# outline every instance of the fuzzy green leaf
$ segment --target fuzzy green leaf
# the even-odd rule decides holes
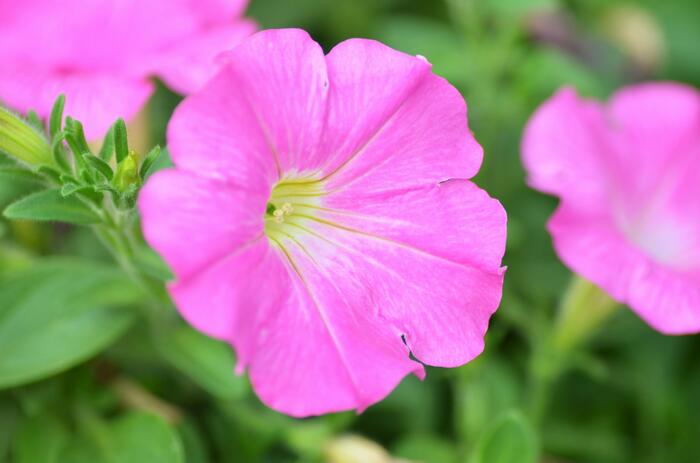
[[[109,345],[126,330],[133,320],[135,314],[125,306],[136,303],[142,296],[128,277],[111,266],[76,260],[59,259],[39,261],[29,269],[0,281],[0,387],[10,387],[29,382],[55,374],[85,360]]]
[[[160,146],[154,146],[145,157],[141,165],[139,173],[141,179],[145,179],[150,170],[150,169],[157,160],[161,154],[161,150]]]
[[[104,176],[107,180],[111,180],[114,174],[110,165],[98,157],[91,154],[85,154],[84,157],[87,165]]]
[[[63,112],[65,104],[65,97],[62,93],[56,100],[52,108],[50,116],[50,134],[53,138],[57,132],[61,130],[62,126]]]
[[[9,205],[4,211],[4,216],[11,219],[19,219],[41,221],[57,221],[80,225],[86,225],[100,222],[100,217],[87,205],[75,196],[63,197],[59,189],[51,189],[38,192],[25,197]]]
[[[110,127],[110,128],[105,137],[102,145],[98,154],[98,157],[105,162],[109,162],[114,152],[114,127]]]
[[[121,163],[129,154],[127,134],[126,128],[124,120],[120,118],[115,123],[113,126],[113,130],[114,144],[117,163]]]
[[[531,425],[520,412],[513,410],[499,418],[486,429],[477,443],[472,463],[536,463],[538,459],[538,447],[535,433]]]
[[[163,334],[157,341],[157,347],[166,360],[197,383],[204,389],[214,396],[224,400],[229,400],[243,395],[246,390],[246,383],[244,379],[233,374],[235,359],[232,351],[229,346],[224,343],[205,336],[186,326],[182,325],[171,329]]]

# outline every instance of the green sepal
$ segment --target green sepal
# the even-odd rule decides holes
[[[152,166],[157,160],[161,154],[161,150],[160,146],[156,145],[155,147],[151,149],[144,159],[141,165],[139,172],[141,179],[145,179],[149,171]]]
[[[65,131],[59,131],[53,139],[52,146],[52,151],[53,157],[59,167],[65,172],[71,172],[71,166],[68,160],[66,151],[63,145],[63,142],[65,138]]]
[[[69,196],[80,190],[80,186],[74,183],[67,183],[62,186],[60,190],[61,194],[64,198]]]
[[[49,132],[52,138],[62,129],[63,112],[65,104],[65,97],[62,93],[61,95],[59,95],[54,104],[51,111],[50,116]]]
[[[110,127],[110,128],[105,137],[102,145],[98,154],[98,157],[102,160],[106,162],[110,161],[114,152],[114,127]]]
[[[111,181],[114,175],[111,167],[104,161],[98,157],[91,154],[84,153],[83,156],[87,166],[92,168],[96,172],[104,176],[106,180]]]
[[[127,134],[126,127],[124,120],[120,118],[114,123],[113,128],[114,146],[116,158],[118,164],[122,162],[129,154]]]

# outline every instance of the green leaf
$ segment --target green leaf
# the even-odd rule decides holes
[[[61,455],[61,463],[122,463],[131,462],[164,463],[184,463],[185,459],[182,441],[176,430],[160,418],[153,415],[141,412],[131,412],[110,422],[104,422],[93,416],[89,422],[85,423],[84,435],[73,439]]]
[[[116,158],[118,164],[127,157],[129,152],[128,146],[127,133],[125,123],[121,118],[117,120],[113,126],[113,131],[115,150]]]
[[[457,451],[454,444],[448,440],[433,435],[425,434],[414,434],[403,437],[392,449],[392,454],[398,457],[405,458],[411,461],[437,462],[444,463],[458,462]]]
[[[165,359],[211,394],[223,400],[229,400],[243,395],[247,389],[246,380],[234,373],[235,359],[231,348],[224,343],[201,334],[185,325],[180,325],[169,330],[157,340],[157,347]]]
[[[535,433],[530,424],[518,410],[513,410],[495,420],[484,432],[476,445],[472,463],[536,463],[538,459],[538,446]]]
[[[50,116],[50,134],[52,138],[54,137],[57,132],[61,130],[62,126],[63,112],[65,104],[65,97],[62,93],[61,95],[59,95],[54,104]]]
[[[142,246],[135,252],[135,263],[139,270],[149,275],[162,281],[170,281],[174,279],[174,275],[167,264],[154,250],[147,246]]]
[[[176,431],[160,418],[150,414],[142,413],[131,413],[115,421],[110,430],[111,443],[113,450],[111,460],[118,462],[180,463],[184,461],[184,453],[182,443]]]
[[[44,414],[39,416],[27,419],[20,425],[14,442],[13,455],[15,463],[61,463],[60,454],[63,448],[67,443],[69,436],[67,429],[53,416]]]
[[[446,78],[452,82],[464,82],[473,65],[462,43],[461,37],[445,23],[417,16],[401,15],[396,15],[384,19],[377,29],[376,34],[378,39],[395,48],[411,54],[419,54],[425,57],[433,66],[434,72]]]
[[[90,153],[91,151],[85,137],[82,122],[67,117],[66,120],[66,124],[67,132],[66,139],[76,155],[84,153]]]
[[[73,366],[94,355],[112,343],[127,329],[133,320],[135,314],[125,306],[138,302],[142,295],[126,276],[110,266],[76,260],[55,259],[41,261],[26,270],[0,281],[0,388],[14,386],[37,380],[55,374]]]
[[[114,174],[109,164],[103,160],[91,154],[85,154],[84,157],[87,165],[91,167],[96,171],[103,175],[107,180],[111,180]]]
[[[32,110],[29,110],[27,114],[27,121],[39,132],[44,134],[45,128],[41,120],[36,112]]]
[[[9,205],[4,211],[4,216],[11,219],[21,219],[39,221],[56,221],[82,225],[100,223],[100,217],[87,205],[75,196],[63,197],[59,189],[51,189],[31,194]]]
[[[27,170],[11,165],[2,165],[0,168],[0,207],[3,207],[20,197],[35,191],[39,189],[43,188],[43,182],[39,177]]]
[[[110,127],[110,128],[105,137],[102,145],[99,152],[98,157],[104,161],[109,162],[114,152],[114,127]]]
[[[52,151],[53,157],[57,164],[63,172],[70,172],[71,168],[70,164],[68,160],[66,151],[64,147],[64,142],[66,134],[64,131],[59,131],[54,136],[52,144]]]
[[[161,153],[161,149],[160,146],[154,146],[145,157],[141,165],[139,173],[141,179],[145,179],[150,170],[150,169],[157,160]]]
[[[70,196],[82,188],[80,186],[74,183],[67,183],[62,186],[60,191],[62,196],[66,197]]]
[[[14,400],[12,400],[7,396],[3,397],[0,397],[0,430],[3,432],[0,432],[0,462],[5,462],[14,438],[14,435],[20,419],[20,412]]]

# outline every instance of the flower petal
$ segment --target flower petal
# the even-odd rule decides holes
[[[436,185],[428,185],[394,193],[369,194],[360,189],[351,188],[325,196],[322,203],[324,209],[312,211],[297,207],[300,212],[312,212],[321,219],[420,249],[424,252],[493,272],[499,271],[505,247],[506,233],[506,215],[502,206],[471,182],[463,180],[453,180]]]
[[[33,109],[43,118],[48,117],[55,100],[61,92],[66,95],[65,114],[83,122],[86,136],[90,140],[95,140],[104,135],[117,118],[122,117],[127,120],[134,116],[145,104],[153,90],[152,84],[146,80],[126,78],[105,74],[86,74],[72,73],[60,74],[32,68],[5,68],[0,71],[0,99],[16,110],[23,112]]]
[[[523,162],[528,173],[528,182],[533,188],[575,201],[583,207],[596,207],[607,202],[607,186],[609,177],[615,172],[606,165],[606,152],[610,152],[603,112],[597,103],[580,99],[572,89],[563,88],[537,110],[528,123],[523,136],[522,153]]]
[[[243,102],[230,110],[245,112],[255,120],[264,134],[277,166],[278,174],[305,171],[312,167],[312,159],[317,157],[318,143],[324,127],[328,82],[325,58],[321,48],[305,31],[298,29],[264,30],[255,34],[222,58],[225,62],[225,72],[236,92],[245,97]]]
[[[374,323],[369,312],[333,310],[318,303],[316,296],[279,248],[269,245],[267,239],[261,239],[222,260],[195,278],[172,286],[171,293],[184,317],[197,328],[212,336],[229,340],[236,349],[240,370],[249,365],[252,384],[263,402],[275,409],[294,416],[306,416],[356,408],[362,409],[386,396],[407,373],[414,372],[422,377],[422,367],[408,358],[408,351],[401,342],[399,334],[390,332],[385,325]],[[342,298],[333,288],[332,281],[322,281],[314,274],[309,276],[322,285],[329,297]]]
[[[655,329],[668,334],[692,333],[700,330],[700,269],[689,271],[676,270],[659,264],[621,235],[613,221],[604,215],[589,215],[564,203],[554,214],[548,225],[558,255],[571,269],[602,288],[621,303],[626,303]]]
[[[288,168],[292,158],[311,155],[320,132],[325,108],[325,66],[321,49],[305,32],[298,30],[273,30],[260,32],[252,36],[228,55],[227,62],[221,72],[200,91],[184,101],[177,109],[168,126],[168,139],[175,164],[182,168],[228,180],[241,185],[256,185],[267,189],[281,176],[283,166]]]
[[[434,183],[451,178],[470,178],[478,170],[482,157],[482,150],[471,135],[467,126],[466,105],[459,92],[446,81],[430,72],[430,65],[424,58],[412,56],[396,51],[378,42],[354,38],[337,45],[327,56],[331,89],[323,152],[329,155],[323,171],[329,188],[334,189],[356,181],[358,188],[373,191],[411,187],[421,183]]]
[[[149,70],[163,79],[170,88],[182,94],[188,94],[200,88],[212,77],[216,74],[221,66],[215,60],[222,52],[235,47],[245,38],[255,31],[256,25],[251,21],[244,20],[225,25],[215,26],[200,32],[188,40],[178,42],[159,52],[155,58],[150,60],[147,65]]]
[[[262,234],[266,200],[265,195],[242,189],[217,180],[199,177],[191,173],[173,169],[159,172],[152,176],[140,192],[139,201],[144,235],[148,243],[157,250],[171,267],[178,280],[186,279],[249,242]]]
[[[402,335],[417,359],[430,365],[449,367],[462,365],[477,356],[483,349],[483,339],[491,316],[500,302],[503,272],[497,270],[490,272],[450,260],[392,240],[309,219],[298,222],[305,232],[282,242],[306,281],[310,292],[331,319],[350,314],[357,324],[353,336],[359,339],[363,331],[375,330],[373,336],[378,338],[377,327],[382,325],[396,345],[401,345]]]

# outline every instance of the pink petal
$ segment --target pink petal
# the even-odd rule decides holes
[[[573,270],[602,288],[618,301],[629,304],[644,320],[657,330],[669,334],[691,333],[700,330],[700,267],[693,271],[676,270],[659,264],[642,251],[630,243],[619,231],[611,219],[605,216],[591,216],[564,204],[558,210],[547,225],[553,237],[555,249],[562,260]]]
[[[481,162],[482,150],[471,135],[467,126],[466,106],[462,97],[450,84],[430,72],[430,65],[424,58],[407,55],[372,40],[352,39],[337,45],[327,57],[331,88],[327,123],[323,151],[329,155],[323,170],[331,190],[347,183],[358,182],[354,188],[374,191],[411,187],[424,182],[434,183],[451,178],[469,178],[475,174]]]
[[[349,189],[323,197],[323,210],[313,211],[319,218],[370,234],[380,236],[446,259],[494,272],[499,272],[505,246],[506,234],[506,214],[499,202],[490,198],[488,194],[469,181],[453,180],[439,184],[430,184],[408,190],[377,194],[358,189]],[[297,207],[302,212],[304,207]]]
[[[615,171],[606,164],[606,156],[610,143],[607,138],[605,122],[602,109],[598,103],[580,100],[573,90],[566,88],[561,90],[537,110],[528,123],[524,132],[522,146],[522,159],[528,174],[528,182],[533,188],[575,201],[583,207],[596,207],[607,202],[607,185]]]
[[[650,202],[658,201],[663,192],[683,178],[686,185],[691,186],[698,177],[689,177],[690,171],[695,171],[700,149],[700,93],[689,87],[672,83],[649,83],[626,88],[617,93],[609,102],[609,114],[617,143],[615,154],[619,161],[621,174],[616,179],[618,190],[623,190],[621,194],[626,208],[633,210],[644,206]],[[688,191],[687,199],[699,197]]]
[[[197,15],[190,0],[119,0],[92,0],[87,2],[82,0],[36,0],[17,2],[4,0],[0,5],[0,28],[7,39],[6,44],[0,46],[0,57],[11,57],[14,64],[32,64],[38,67],[48,67],[85,71],[111,70],[121,75],[127,74],[127,68],[144,57],[198,30],[201,19]]]
[[[245,38],[255,31],[256,27],[255,23],[244,20],[225,25],[216,26],[200,32],[187,41],[180,41],[159,52],[156,57],[148,62],[147,66],[152,72],[162,78],[169,87],[182,94],[189,94],[202,87],[221,68],[216,59],[223,51],[236,47]]]
[[[350,329],[349,339],[362,339],[366,332],[400,346],[402,335],[417,359],[431,365],[452,367],[464,364],[483,351],[483,337],[488,325],[488,320],[499,304],[502,272],[491,273],[430,254],[418,249],[376,236],[350,231],[337,226],[308,220],[299,222],[307,231],[282,242],[321,310],[325,312],[333,330]],[[362,358],[364,354],[360,345],[368,341],[361,341],[345,354],[350,358]],[[348,315],[351,321],[341,322]],[[369,380],[365,386],[371,387]]]
[[[325,58],[321,47],[304,31],[297,29],[264,30],[254,35],[226,55],[225,73],[229,81],[230,91],[241,95],[244,101],[228,111],[244,112],[259,125],[258,132],[262,130],[269,148],[272,152],[279,174],[296,171],[300,173],[313,167],[313,159],[317,158],[318,143],[324,127],[328,81]]]
[[[152,83],[142,79],[121,77],[104,73],[59,73],[33,68],[3,68],[0,72],[0,99],[9,106],[21,112],[33,109],[44,119],[48,116],[55,100],[61,92],[66,95],[65,114],[83,122],[86,136],[90,140],[95,140],[104,135],[117,118],[122,117],[127,120],[134,116],[146,102],[153,90]]]
[[[215,23],[222,24],[231,19],[243,14],[249,2],[248,0],[185,0],[189,3],[191,11],[195,14],[206,24],[211,24]]]
[[[371,314],[360,311],[347,312],[318,303],[310,286],[306,286],[279,248],[271,246],[263,238],[222,260],[195,278],[172,286],[171,292],[183,316],[194,326],[210,335],[231,341],[237,352],[240,369],[249,364],[252,383],[261,400],[273,408],[294,416],[306,416],[355,408],[363,408],[387,395],[408,372],[423,375],[422,367],[409,359],[407,350],[401,342],[400,336],[372,319]],[[332,288],[330,281],[320,281],[321,285]],[[341,297],[331,289],[333,297]]]
[[[171,169],[155,174],[141,190],[139,198],[139,208],[143,218],[142,223],[144,235],[149,244],[156,249],[171,267],[178,280],[186,279],[249,242],[262,234],[263,228],[262,218],[265,212],[267,196],[216,180],[199,177],[188,172]]]
[[[168,145],[173,162],[179,167],[202,176],[206,176],[225,181],[264,193],[269,193],[271,186],[279,177],[275,155],[271,149],[266,136],[256,116],[249,108],[248,99],[237,84],[237,79],[225,68],[198,92],[185,99],[177,108],[170,120],[167,133]]]

